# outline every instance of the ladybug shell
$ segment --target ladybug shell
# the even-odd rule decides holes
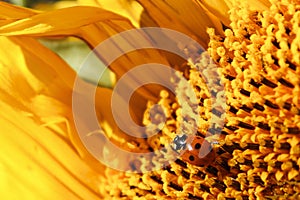
[[[216,156],[215,153],[215,152],[212,146],[208,141],[203,138],[198,136],[194,136],[187,139],[187,148],[181,156],[183,160],[191,164],[198,166],[202,166],[207,165],[214,161]]]

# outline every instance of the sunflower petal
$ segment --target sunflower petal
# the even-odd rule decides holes
[[[74,1],[60,0],[62,1],[58,1],[54,3],[52,2],[48,3],[44,2],[35,4],[33,8],[39,10],[44,11],[48,11],[58,9],[69,7],[78,6],[78,2]]]
[[[19,104],[30,109],[28,112],[36,114],[41,117],[50,115],[47,113],[40,112],[41,110],[34,112],[34,108],[30,105],[32,101],[34,101],[36,97],[43,95],[55,98],[58,101],[65,105],[69,103],[68,97],[71,95],[74,79],[76,74],[67,64],[56,55],[35,40],[30,38],[14,37],[6,38],[8,37],[0,37],[0,43],[6,47],[6,49],[1,49],[0,57],[1,83],[2,87],[0,91],[6,95],[7,102],[10,103],[16,102],[16,106]],[[59,107],[55,111],[48,109],[49,112],[61,113]],[[22,85],[22,89],[18,89],[18,85]],[[55,66],[61,66],[58,68]]]
[[[229,26],[230,22],[229,17],[229,12],[228,14],[229,9],[228,5],[223,1],[225,0],[218,0],[214,1],[206,0],[196,0],[196,2],[203,6],[207,9],[214,15],[220,19],[225,25]]]
[[[2,2],[0,2],[1,11],[0,14],[0,26],[2,26],[6,24],[11,23],[17,20],[24,18],[29,17],[37,13],[38,13],[38,11],[30,10],[32,9],[23,8],[9,4]]]
[[[74,71],[62,60],[55,54],[33,39],[25,37],[11,37],[7,38],[2,36],[0,39],[0,44],[7,48],[0,49],[0,81],[1,85],[0,94],[1,101],[10,105],[21,114],[31,118],[38,124],[54,131],[58,136],[62,138],[79,153],[82,158],[86,161],[96,170],[101,166],[96,159],[89,154],[81,142],[76,131],[72,115],[72,91],[74,82],[76,75]]]
[[[180,0],[176,1],[168,0],[163,1],[159,0],[147,1],[149,0],[137,0],[143,6],[147,13],[160,27],[168,28],[182,32],[195,39],[204,47],[207,47],[209,37],[205,30],[209,27],[216,27],[219,32],[222,32],[221,24],[216,18],[212,18],[207,15],[207,11],[201,7],[191,0]]]
[[[17,21],[7,25],[1,27],[0,31],[1,35],[9,36],[14,35],[38,35],[36,36],[70,35],[78,33],[78,29],[83,26],[100,21],[109,20],[126,20],[126,19],[113,13],[104,10],[99,8],[87,7],[81,7],[77,6],[75,7],[71,7],[37,14],[28,18],[21,19]],[[80,13],[80,15],[77,14]]]
[[[271,5],[271,2],[268,0],[261,0],[245,1],[229,0],[224,0],[224,1],[228,6],[228,7],[232,8],[234,5],[238,5],[242,3],[246,3],[249,7],[251,10],[260,11],[268,9]]]
[[[111,11],[129,19],[132,22],[135,27],[139,27],[139,23],[141,14],[143,10],[143,8],[137,1],[133,0],[78,0],[79,5],[94,6],[95,6]]]
[[[31,9],[25,8],[24,8],[12,5],[13,4],[3,3],[5,2],[0,2],[1,10],[0,16],[0,20],[5,19],[20,19],[31,16],[37,13],[39,12]]]
[[[98,112],[98,117],[106,120],[101,120],[100,123],[101,126],[107,135],[107,137],[111,140],[116,142],[120,145],[122,145],[126,144],[130,137],[119,129],[112,112],[109,108],[108,110],[107,107],[111,107],[111,104],[112,90],[105,88],[98,88],[95,96],[96,106]],[[141,111],[142,113],[142,109],[140,109]]]
[[[135,28],[126,18],[104,10],[99,8],[87,7],[71,7],[44,13],[42,13],[6,25],[0,28],[0,35],[9,36],[19,36],[21,35],[41,37],[60,36],[69,36],[71,35],[79,37],[85,40],[90,46],[95,47],[101,43],[101,42],[115,34]],[[134,52],[126,54],[115,62],[109,66],[116,73],[117,77],[120,77],[132,68],[138,65],[151,62],[155,62],[167,65],[169,64],[165,57],[158,50],[144,50],[140,52]],[[145,88],[140,90],[140,98],[156,99],[157,94],[161,87],[143,87]],[[130,46],[134,45],[127,41],[123,41],[126,42],[120,46],[119,44],[115,44],[116,48],[120,49],[121,51],[125,51],[123,45],[130,45]],[[81,12],[81,16],[77,14]]]
[[[54,133],[45,128],[40,126],[30,119],[22,115],[13,108],[2,102],[0,102],[1,111],[0,116],[1,131],[0,138],[1,151],[0,158],[0,165],[1,171],[0,176],[1,198],[6,199],[85,199],[102,199],[98,191],[97,184],[99,184],[99,175],[86,164],[81,159],[71,147],[63,140]]]

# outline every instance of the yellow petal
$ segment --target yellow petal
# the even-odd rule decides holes
[[[30,119],[22,115],[13,108],[0,101],[0,124],[1,128],[0,141],[1,148],[0,161],[0,187],[1,193],[0,195],[2,199],[29,199],[27,200],[37,199],[102,199],[98,191],[97,185],[99,184],[99,175],[86,164],[81,159],[71,147],[61,138],[54,133],[45,128],[40,126]]]
[[[127,20],[120,16],[105,10],[99,8],[87,7],[80,7],[76,6],[52,11],[48,12],[40,13],[30,17],[22,19],[10,24],[1,27],[0,34],[8,36],[13,35],[33,35],[42,36],[65,35],[72,35],[78,33],[78,28],[97,22],[107,20]]]
[[[223,1],[225,0],[217,0],[213,1],[209,0],[196,0],[196,2],[203,6],[207,9],[214,15],[219,18],[222,22],[223,23],[227,26],[229,26],[230,22],[229,15],[229,9],[228,5]]]
[[[38,11],[35,11],[31,9],[19,7],[14,5],[3,2],[0,2],[1,11],[0,14],[0,20],[5,19],[20,19],[34,15],[36,13],[38,13]]]
[[[14,36],[21,35],[41,37],[58,36],[67,36],[74,35],[83,39],[91,46],[95,47],[103,41],[115,34],[134,28],[134,27],[126,18],[104,10],[99,8],[87,7],[71,7],[53,11],[37,14],[31,17],[20,20],[4,26],[0,28],[0,35],[9,36]],[[122,57],[117,61],[110,65],[110,67],[117,75],[117,77],[121,77],[125,72],[138,65],[151,62],[156,62],[168,65],[168,62],[161,53],[156,50],[145,50],[143,51],[129,53]],[[144,89],[140,90],[140,98],[149,99],[155,99],[161,87],[144,87],[148,89]],[[129,45],[133,47],[136,45],[124,40],[124,43],[114,45],[122,52],[125,44],[125,49]],[[77,14],[81,12],[81,16]]]
[[[16,102],[22,102],[23,106],[33,109],[30,105],[34,98],[40,95],[46,95],[50,97],[54,97],[63,104],[68,104],[69,102],[68,98],[71,94],[74,80],[76,74],[65,62],[52,52],[33,39],[29,38],[15,37],[5,38],[7,37],[0,37],[0,44],[6,47],[6,49],[1,48],[0,55],[1,85],[2,83],[1,91],[7,95],[7,99],[9,103]],[[37,115],[43,115],[43,113],[37,113]],[[55,111],[50,111],[59,113],[59,110]],[[18,86],[22,85],[22,89]],[[10,100],[14,99],[14,101]]]
[[[96,106],[98,113],[99,118],[104,119],[100,121],[101,126],[107,134],[107,137],[123,146],[126,142],[127,142],[130,137],[119,129],[111,110],[106,108],[111,106],[111,100],[112,92],[110,89],[104,88],[99,88],[97,89],[96,102]]]
[[[46,11],[58,9],[69,7],[76,6],[78,6],[78,3],[75,1],[67,1],[61,0],[63,1],[59,1],[54,3],[53,2],[49,3],[39,3],[33,6],[35,7],[32,8],[39,10]]]
[[[137,1],[133,0],[78,0],[79,5],[95,6],[108,10],[123,16],[127,18],[132,22],[135,27],[139,27],[139,23],[143,8]]]
[[[228,7],[232,8],[234,4],[235,5],[238,5],[242,3],[246,3],[249,7],[251,10],[260,11],[268,9],[271,5],[270,1],[268,0],[257,0],[247,1],[243,0],[245,1],[229,0],[224,0],[225,2],[228,6]]]
[[[72,98],[73,86],[76,75],[74,71],[63,61],[56,55],[35,40],[27,37],[6,37],[2,36],[0,39],[0,44],[8,48],[0,50],[0,82],[2,86],[0,90],[0,97],[2,101],[10,105],[21,114],[32,119],[38,124],[51,130],[77,152],[88,165],[96,171],[102,172],[101,164],[91,155],[83,145],[76,130],[72,114]],[[124,143],[128,137],[118,127],[114,120],[111,110],[111,91],[108,89],[98,88],[96,96],[96,110],[100,124],[104,129],[112,140],[118,143]],[[134,101],[135,102],[130,108],[135,115],[142,115],[145,105],[145,98],[141,98]]]
[[[0,16],[0,26],[16,21],[16,20],[24,18],[29,17],[39,12],[30,9],[24,8],[23,8],[2,2],[0,2],[0,9],[1,7]]]
[[[127,144],[128,141],[133,141],[134,137],[130,136],[128,132],[124,132],[119,128],[119,124],[116,122],[123,123],[128,118],[124,118],[117,116],[113,115],[112,108],[113,104],[112,99],[113,92],[111,89],[98,87],[85,82],[79,79],[76,83],[76,87],[74,87],[74,93],[73,104],[76,123],[77,127],[80,127],[79,130],[82,136],[84,137],[90,134],[97,133],[101,133],[102,135],[103,129],[106,136],[113,142],[120,146],[128,147]],[[140,98],[133,100],[134,104],[132,105],[125,105],[123,110],[118,112],[125,112],[129,109],[135,122],[139,122],[142,121],[138,117],[143,114],[143,112],[146,106],[145,100],[143,98]],[[100,126],[102,130],[95,126],[93,119],[95,110],[98,118]],[[90,97],[90,92],[95,90],[96,89],[95,99],[86,97]],[[122,98],[117,102],[123,104],[125,102]],[[95,106],[91,105],[90,103],[95,103]]]
[[[207,11],[205,10],[192,0],[177,0],[179,1],[167,0],[162,1],[160,0],[155,0],[151,1],[147,0],[137,0],[144,8],[154,21],[161,27],[168,28],[179,31],[186,34],[196,40],[206,49],[209,39],[209,37],[206,31],[208,27],[215,27],[220,32],[222,32],[221,24],[216,18],[212,18],[207,15]]]
[[[83,158],[88,163],[97,170],[101,166],[95,158],[90,155],[82,144],[76,131],[72,115],[72,93],[73,85],[76,75],[74,71],[62,60],[55,54],[33,39],[21,37],[11,37],[7,38],[2,36],[0,39],[0,44],[7,48],[0,48],[0,84],[1,82],[0,96],[1,100],[15,108],[19,113],[32,119],[41,126],[43,126],[55,131],[57,135],[67,141]]]

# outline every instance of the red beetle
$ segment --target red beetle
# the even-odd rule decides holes
[[[199,166],[203,166],[207,165],[211,163],[215,160],[216,156],[216,153],[212,145],[205,138],[198,136],[189,136],[184,135],[180,136],[176,136],[174,140],[173,147],[176,151],[180,150],[184,150],[184,151],[181,156],[182,160],[194,165]]]

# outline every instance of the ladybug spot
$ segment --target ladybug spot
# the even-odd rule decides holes
[[[200,143],[196,143],[195,145],[195,149],[200,149],[201,148],[201,144]]]
[[[194,156],[190,155],[192,156],[189,156],[189,160],[192,161],[196,160],[195,159]]]

